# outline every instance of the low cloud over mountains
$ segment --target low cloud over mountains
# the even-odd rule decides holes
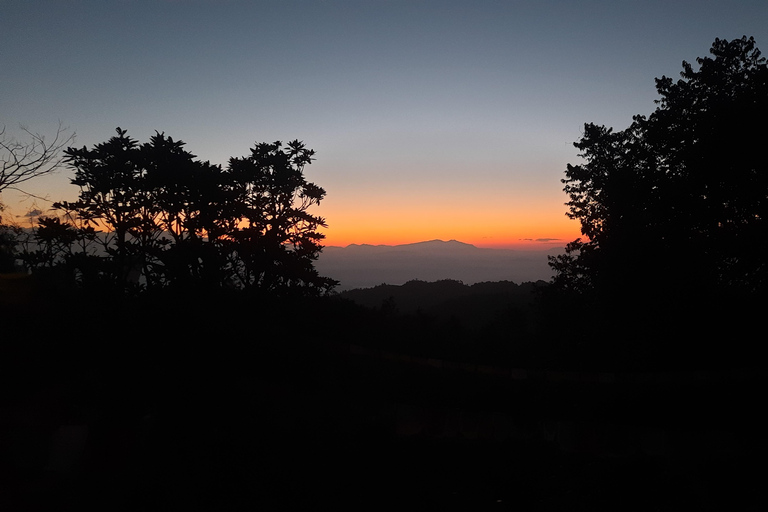
[[[320,274],[340,281],[339,291],[357,288],[372,287],[383,283],[399,285],[411,280],[435,281],[445,279],[459,280],[467,284],[488,281],[512,281],[518,283],[551,279],[552,272],[547,263],[547,256],[563,253],[563,248],[551,246],[538,250],[487,249],[453,240],[449,241],[434,240],[393,246],[381,245],[352,244],[346,247],[326,247],[315,264]]]

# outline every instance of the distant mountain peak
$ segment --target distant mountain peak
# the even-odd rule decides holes
[[[431,246],[440,247],[456,247],[477,248],[474,245],[462,242],[452,239],[448,241],[444,241],[440,239],[433,239],[433,240],[417,242],[413,243],[405,244],[400,244],[395,247]]]
[[[317,269],[323,275],[339,280],[341,284],[340,289],[364,288],[386,283],[393,285],[401,285],[411,280],[436,281],[451,279],[470,284],[487,281],[503,281],[524,282],[550,279],[552,274],[548,264],[545,252],[481,248],[454,239],[446,241],[435,239],[407,244],[389,245],[351,244],[345,247],[327,247],[317,260]]]
[[[375,245],[366,243],[360,244],[353,243],[346,246],[345,248],[358,248],[371,249],[376,248],[389,249],[393,249],[397,248],[401,249],[412,248],[442,248],[446,249],[451,248],[470,248],[477,249],[476,246],[453,239],[446,241],[439,239],[434,239],[432,240],[415,242],[411,243],[391,245],[383,244],[379,244]]]
[[[375,245],[371,244],[365,244],[367,243],[359,244],[353,243],[341,248],[387,248],[394,247],[390,245],[380,244]]]

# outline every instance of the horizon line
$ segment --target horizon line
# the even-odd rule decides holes
[[[398,247],[431,243],[438,243],[447,244],[452,242],[481,249],[507,249],[524,247],[527,248],[550,248],[561,245],[564,247],[569,242],[563,238],[522,238],[515,241],[491,243],[470,243],[455,239],[445,240],[437,238],[428,240],[421,240],[413,242],[395,243],[363,243],[353,242],[345,245],[335,244],[324,245],[324,248],[344,248],[365,246],[370,247]]]

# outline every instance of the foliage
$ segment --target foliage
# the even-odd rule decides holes
[[[665,77],[656,80],[658,108],[649,116],[634,116],[631,126],[622,132],[587,123],[581,140],[575,143],[586,163],[567,166],[564,191],[570,196],[568,216],[581,222],[581,230],[588,240],[570,243],[565,254],[549,260],[556,273],[555,280],[561,287],[583,292],[591,290],[613,298],[637,289],[663,288],[670,301],[681,294],[708,296],[730,290],[742,293],[764,293],[768,284],[768,268],[764,260],[768,244],[768,176],[762,144],[768,137],[768,128],[763,121],[768,113],[768,67],[751,37],[730,41],[716,39],[710,51],[712,57],[697,58],[698,69],[684,61],[680,81]]]
[[[237,190],[238,220],[242,227],[232,232],[231,240],[235,245],[238,258],[233,267],[240,283],[247,287],[255,285],[267,289],[291,287],[307,283],[322,287],[333,284],[319,277],[312,264],[321,249],[320,241],[325,237],[317,229],[326,225],[324,219],[310,214],[308,210],[323,199],[325,191],[318,186],[305,180],[303,172],[305,166],[311,163],[315,151],[306,149],[301,141],[293,140],[283,148],[280,142],[256,144],[248,157],[230,159],[228,173]]]
[[[47,141],[44,136],[22,127],[22,131],[28,136],[28,142],[20,141],[7,135],[5,127],[0,128],[0,193],[7,189],[20,190],[19,186],[33,178],[53,172],[59,167],[62,161],[60,151],[68,144],[74,140],[74,133],[67,135],[67,130],[60,123],[52,141]],[[16,262],[18,255],[18,245],[22,237],[22,230],[17,226],[3,222],[2,215],[0,217],[0,272],[12,272],[17,269]],[[2,202],[0,202],[0,215],[4,208]]]
[[[66,266],[84,285],[108,286],[121,291],[192,287],[253,289],[275,293],[290,290],[303,294],[322,294],[333,288],[335,281],[319,276],[312,263],[322,249],[320,227],[326,226],[325,220],[307,211],[324,197],[324,189],[306,181],[303,171],[315,153],[301,142],[257,144],[247,157],[231,159],[227,168],[202,162],[184,148],[184,143],[158,132],[142,145],[118,127],[116,136],[91,148],[67,148],[66,161],[76,170],[72,183],[80,188],[78,201],[54,203],[66,220],[43,218],[35,232],[35,250],[25,251],[25,261],[32,270],[48,266]]]
[[[4,223],[1,214],[0,217],[0,273],[13,272],[16,268],[17,251],[16,248],[21,231],[19,227],[9,224]],[[2,203],[0,203],[0,214],[4,210]]]

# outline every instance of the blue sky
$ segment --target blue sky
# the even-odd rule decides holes
[[[317,151],[317,160],[307,171],[309,178],[329,193],[318,212],[328,218],[328,243],[401,243],[434,238],[454,238],[480,245],[504,245],[523,238],[575,238],[579,226],[566,218],[561,180],[567,163],[577,163],[576,141],[586,121],[625,129],[634,114],[649,114],[655,106],[654,76],[678,76],[683,61],[706,55],[714,39],[754,35],[760,48],[768,48],[768,1],[651,1],[522,2],[510,1],[347,1],[259,2],[186,0],[0,1],[3,77],[0,83],[0,122],[11,134],[22,124],[43,134],[53,132],[59,120],[76,131],[78,147],[105,141],[118,125],[143,142],[157,130],[187,142],[187,148],[204,160],[225,164],[229,157],[245,155],[254,142],[299,139]],[[29,192],[55,200],[75,198],[76,189],[68,183],[68,172],[29,183]],[[32,204],[7,191],[2,199],[17,215]]]

